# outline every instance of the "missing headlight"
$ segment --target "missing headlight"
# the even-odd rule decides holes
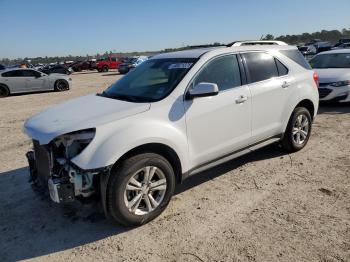
[[[95,135],[96,130],[94,129],[85,129],[87,130],[83,130],[77,131],[62,135],[56,138],[53,142],[53,143],[56,148],[56,152],[59,157],[63,157],[66,159],[70,159],[76,156],[82,152],[89,144],[93,139]]]

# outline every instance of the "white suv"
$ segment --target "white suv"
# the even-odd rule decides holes
[[[310,136],[312,122],[318,109],[317,77],[295,46],[260,46],[222,47],[190,50],[156,55],[129,73],[100,94],[81,97],[51,108],[29,119],[25,124],[25,131],[33,140],[34,150],[27,154],[33,183],[47,187],[54,202],[63,203],[99,194],[106,214],[123,225],[139,225],[147,222],[158,216],[166,207],[174,192],[175,186],[189,176],[277,141],[289,152],[298,151],[305,146]]]

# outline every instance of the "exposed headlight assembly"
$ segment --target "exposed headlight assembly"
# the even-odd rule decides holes
[[[335,82],[329,85],[335,87],[339,87],[343,86],[350,85],[350,80],[343,80],[345,81],[341,81]]]
[[[53,141],[57,149],[62,152],[65,156],[66,159],[70,159],[81,153],[89,144],[93,139],[95,135],[96,130],[93,128],[91,129],[87,129],[73,132],[62,135],[58,137]]]

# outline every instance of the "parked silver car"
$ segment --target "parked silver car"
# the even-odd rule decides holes
[[[59,74],[52,74],[48,75],[33,69],[25,69],[15,68],[13,69],[8,69],[1,72],[0,77],[0,97],[5,97],[11,94],[31,92],[37,92],[50,90],[61,91],[69,90],[73,81],[67,75]]]

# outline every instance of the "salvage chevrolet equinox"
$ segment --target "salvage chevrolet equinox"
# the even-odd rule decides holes
[[[174,192],[176,184],[194,174],[272,143],[278,143],[289,152],[295,152],[303,148],[309,140],[313,120],[318,110],[318,78],[295,46],[229,46],[195,49],[157,55],[146,61],[101,93],[84,96],[53,107],[27,120],[23,128],[33,142],[33,150],[27,153],[32,183],[47,188],[53,202],[64,203],[84,198],[89,199],[94,195],[100,197],[106,216],[124,225],[130,226],[141,225],[157,217],[167,206]]]

